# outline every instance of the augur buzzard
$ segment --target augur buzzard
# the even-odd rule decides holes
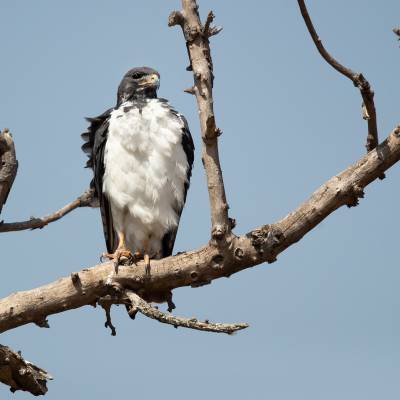
[[[167,99],[157,98],[160,76],[158,72],[148,67],[140,67],[129,70],[124,76],[118,88],[117,105],[97,117],[87,119],[90,124],[87,131],[81,135],[86,142],[81,148],[90,156],[86,166],[94,170],[94,178],[92,182],[99,200],[107,250],[103,255],[118,264],[121,257],[134,258],[143,256],[147,269],[151,258],[161,258],[171,255],[176,237],[179,222],[189,185],[194,157],[194,145],[186,119],[169,105]]]

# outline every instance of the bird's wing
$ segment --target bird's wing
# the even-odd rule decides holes
[[[194,149],[195,149],[193,141],[186,118],[182,115],[177,112],[173,109],[170,111],[181,121],[182,125],[182,142],[183,149],[186,155],[188,164],[187,174],[187,178],[184,187],[184,195],[182,204],[176,204],[174,207],[178,217],[178,224],[186,199],[187,193],[190,183],[190,179],[192,174],[192,170],[194,159]],[[172,255],[173,248],[175,241],[178,227],[170,230],[163,236],[162,242],[162,247],[163,257],[167,257]]]
[[[108,252],[111,253],[115,251],[116,241],[116,235],[113,224],[109,201],[103,193],[103,177],[105,169],[104,164],[104,151],[108,134],[109,118],[113,109],[113,107],[99,116],[92,118],[86,118],[90,125],[86,131],[81,136],[85,142],[81,149],[90,156],[86,166],[92,168],[94,172],[94,179],[92,180],[91,185],[95,189],[96,195],[99,200],[103,226],[104,234]]]

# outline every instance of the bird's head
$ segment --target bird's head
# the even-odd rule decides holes
[[[126,101],[141,98],[157,98],[157,91],[160,81],[160,74],[155,70],[148,67],[138,67],[129,70],[124,76],[118,88],[117,105],[119,105]]]

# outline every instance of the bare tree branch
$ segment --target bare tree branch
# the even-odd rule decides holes
[[[112,263],[104,263],[92,268],[86,269],[36,289],[15,293],[0,300],[0,333],[28,323],[35,323],[46,320],[47,316],[87,305],[94,305],[101,298],[110,294],[110,287],[116,285],[124,290],[132,290],[148,302],[160,302],[170,300],[170,291],[183,286],[199,287],[221,277],[228,277],[232,274],[264,262],[274,262],[279,253],[298,241],[335,210],[344,205],[351,207],[357,205],[358,199],[364,196],[363,189],[394,164],[400,160],[400,125],[389,136],[378,148],[370,152],[355,164],[332,178],[324,184],[305,202],[283,219],[272,225],[265,225],[239,237],[233,237],[229,247],[217,247],[210,244],[197,250],[158,260],[152,260],[151,276],[146,275],[144,261],[134,266],[120,266],[117,274]]]
[[[6,346],[0,345],[0,382],[10,386],[10,390],[14,392],[18,390],[27,391],[36,396],[43,395],[47,392],[47,380],[51,380],[52,378],[47,372],[40,368],[23,359],[20,353],[16,353]]]
[[[218,33],[222,29],[210,27],[214,17],[213,12],[209,13],[206,23],[202,27],[198,11],[198,7],[195,0],[182,0],[182,11],[173,11],[169,17],[169,26],[180,25],[184,35],[190,61],[189,70],[193,70],[194,80],[194,86],[186,92],[195,94],[197,100],[203,144],[202,159],[206,171],[211,212],[212,232],[212,238],[216,240],[218,244],[226,244],[231,228],[228,216],[228,208],[219,158],[218,147],[218,136],[222,133],[216,124],[213,106],[213,68],[208,37]]]
[[[353,83],[360,91],[363,101],[363,118],[367,120],[368,124],[368,131],[366,148],[369,152],[378,145],[378,134],[376,112],[374,101],[374,93],[369,83],[363,75],[362,73],[358,73],[344,66],[329,54],[329,53],[325,48],[315,29],[306,7],[304,0],[298,0],[299,7],[302,15],[313,41],[322,57],[336,70],[350,79]],[[384,175],[380,178],[383,179]]]
[[[2,208],[6,202],[10,191],[17,173],[18,166],[18,162],[16,156],[15,148],[12,136],[8,129],[4,129],[0,134],[0,213],[1,215]]]
[[[19,231],[24,230],[42,228],[50,223],[58,220],[77,208],[82,207],[92,207],[96,206],[95,202],[94,193],[94,189],[89,189],[76,199],[55,212],[46,216],[39,218],[32,218],[28,220],[19,222],[9,223],[0,222],[0,233],[3,232]]]
[[[183,327],[197,330],[221,333],[232,334],[240,330],[247,328],[249,324],[243,323],[229,324],[215,323],[211,323],[208,321],[200,321],[195,318],[188,319],[166,314],[153,307],[134,292],[130,291],[126,291],[126,295],[130,301],[133,308],[133,312],[139,312],[148,317],[159,321],[160,322],[172,325],[175,327]]]

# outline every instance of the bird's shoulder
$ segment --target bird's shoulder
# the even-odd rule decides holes
[[[83,139],[84,143],[81,148],[87,154],[89,158],[87,162],[86,167],[94,168],[94,161],[93,156],[96,151],[96,149],[102,142],[106,140],[108,124],[111,115],[114,108],[110,108],[101,114],[95,117],[87,117],[86,120],[90,124],[85,132],[81,134],[81,138]]]

